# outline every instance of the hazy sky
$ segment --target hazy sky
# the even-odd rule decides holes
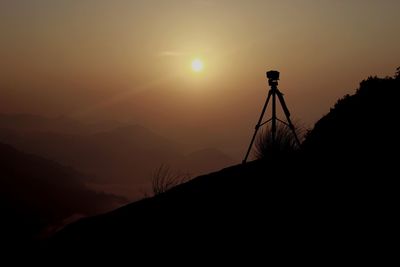
[[[167,136],[200,146],[215,146],[237,156],[245,150],[267,93],[265,70],[276,69],[282,72],[280,86],[294,118],[309,127],[328,110],[337,98],[354,91],[360,80],[370,75],[391,76],[400,64],[400,1],[396,0],[321,0],[317,1],[197,0],[140,0],[136,1],[70,0],[0,0],[0,112],[25,112],[50,115],[63,115],[81,118],[95,118],[116,119],[139,123]],[[189,66],[195,57],[204,61],[204,71],[195,74]]]

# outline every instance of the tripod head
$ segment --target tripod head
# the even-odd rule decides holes
[[[272,70],[267,72],[266,73],[266,77],[268,78],[268,82],[271,87],[276,87],[278,85],[279,75],[280,74],[279,71]]]

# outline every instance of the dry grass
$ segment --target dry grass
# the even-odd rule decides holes
[[[273,142],[271,129],[268,125],[261,133],[256,140],[255,147],[255,158],[260,159],[268,158],[272,156],[278,156],[290,154],[299,149],[298,145],[291,129],[285,125],[281,124],[277,125],[276,133],[275,142]],[[295,126],[295,130],[298,135],[301,131]]]
[[[186,173],[176,172],[172,171],[170,167],[167,165],[163,164],[155,170],[152,177],[152,190],[154,195],[157,195],[167,191],[168,190],[172,188],[189,180],[190,179],[190,175]]]

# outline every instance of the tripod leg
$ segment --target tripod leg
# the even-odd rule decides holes
[[[289,127],[291,130],[295,138],[297,144],[300,148],[300,142],[298,138],[297,134],[295,130],[295,128],[291,121],[290,117],[290,113],[284,100],[283,95],[278,89],[277,92],[278,98],[281,104],[283,110],[285,114]]]
[[[271,89],[268,94],[268,96],[262,110],[260,117],[256,126],[255,127],[255,131],[252,138],[246,154],[245,157],[242,162],[243,164],[246,163],[248,157],[254,142],[256,136],[259,128],[260,128],[263,118],[264,115],[269,101],[272,94],[272,93]]]
[[[276,124],[277,120],[276,111],[276,93],[275,93],[277,89],[275,85],[273,85],[271,90],[275,91],[272,94],[272,109],[271,116],[272,114],[271,121],[271,126],[272,140],[273,148],[275,151],[276,139]]]

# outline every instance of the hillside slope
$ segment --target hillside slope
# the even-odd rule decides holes
[[[242,251],[256,244],[289,253],[294,257],[307,255],[311,257],[328,254],[332,257],[345,251],[376,248],[376,244],[384,248],[387,243],[386,237],[390,236],[395,215],[392,211],[396,208],[398,159],[392,157],[391,151],[396,148],[396,126],[392,124],[371,124],[370,118],[382,118],[384,123],[394,121],[399,113],[392,104],[398,101],[399,80],[390,78],[383,79],[371,78],[364,82],[354,96],[345,97],[322,119],[308,135],[302,150],[293,155],[251,162],[247,164],[234,166],[211,174],[198,177],[167,192],[126,206],[106,214],[82,220],[66,227],[50,240],[49,247],[81,251],[89,249],[110,251],[129,248],[137,256],[142,251],[150,250],[155,253],[185,250],[192,248],[200,249],[199,256],[210,256],[210,251],[218,251],[222,248]],[[374,103],[375,98],[386,102]],[[376,139],[371,136],[382,137]]]
[[[314,129],[308,133],[307,137],[303,145],[304,149],[314,153],[329,155],[340,155],[344,157],[359,157],[364,155],[380,157],[382,155],[370,155],[376,153],[397,153],[399,147],[397,139],[400,135],[400,131],[396,124],[399,120],[400,111],[398,107],[400,99],[400,76],[396,78],[383,78],[371,77],[361,82],[359,87],[354,95],[347,95],[337,101],[337,102],[327,115],[323,116],[315,125]]]

